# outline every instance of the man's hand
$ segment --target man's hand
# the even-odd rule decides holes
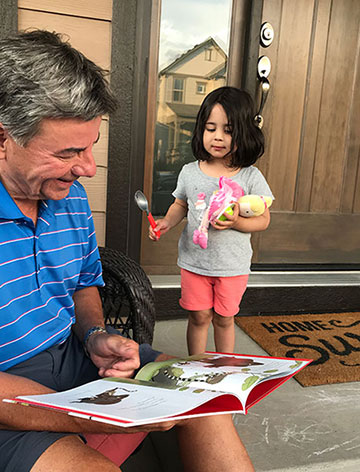
[[[129,434],[141,432],[152,432],[156,431],[163,432],[167,431],[173,428],[175,425],[180,425],[187,420],[176,420],[172,421],[167,421],[156,423],[146,425],[127,427],[129,428],[121,428],[121,432],[118,427],[112,432],[124,434]]]
[[[137,343],[131,339],[125,338],[116,334],[94,333],[89,339],[87,345],[87,349],[91,359],[95,365],[99,368],[99,375],[102,377],[132,377],[135,370],[140,366],[139,351],[139,347]]]

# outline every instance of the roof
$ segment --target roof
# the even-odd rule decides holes
[[[190,56],[197,52],[201,49],[205,49],[208,46],[213,46],[222,52],[225,58],[227,57],[225,52],[219,44],[210,36],[208,39],[190,49],[181,55],[170,64],[159,72],[159,75],[163,75],[171,71],[174,67],[178,65],[182,62],[184,62],[188,60]]]
[[[223,64],[221,64],[218,66],[205,77],[208,79],[217,79],[225,77],[226,74],[227,62],[226,60]]]
[[[196,118],[198,112],[200,107],[200,105],[196,105],[180,103],[166,103],[169,107],[177,116],[185,118]]]

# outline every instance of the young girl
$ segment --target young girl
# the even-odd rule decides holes
[[[165,233],[178,224],[186,216],[187,222],[179,241],[178,265],[181,269],[181,294],[180,305],[189,312],[187,339],[189,354],[196,354],[206,351],[208,327],[213,323],[215,344],[217,352],[233,352],[235,339],[234,316],[239,312],[239,305],[247,284],[252,254],[250,239],[252,232],[266,230],[270,221],[270,214],[268,209],[260,216],[246,218],[239,215],[239,205],[235,204],[233,216],[227,215],[225,221],[215,220],[209,228],[207,249],[202,249],[193,242],[193,233],[198,227],[203,209],[198,200],[198,193],[205,194],[205,205],[207,205],[211,196],[219,187],[219,178],[223,176],[230,178],[241,186],[246,194],[255,194],[273,197],[267,182],[259,170],[253,165],[264,152],[264,138],[254,119],[255,115],[252,99],[248,93],[233,87],[221,87],[210,93],[204,100],[198,113],[192,140],[192,149],[197,161],[184,165],[179,175],[176,189],[173,193],[175,200],[168,210],[164,218],[157,221],[156,229],[149,228],[149,238],[156,240],[155,230]]]

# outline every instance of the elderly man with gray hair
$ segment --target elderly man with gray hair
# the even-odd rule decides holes
[[[139,366],[154,360],[162,360],[170,357],[152,349],[149,345],[138,345],[134,341],[106,331],[98,289],[103,283],[100,260],[92,217],[84,187],[77,181],[81,177],[94,177],[96,170],[92,149],[98,139],[101,117],[114,111],[116,102],[101,69],[72,47],[57,34],[44,31],[22,32],[0,41],[0,346],[0,400],[18,395],[47,393],[65,390],[105,376],[131,377]],[[253,466],[228,414],[126,429],[73,417],[57,412],[12,405],[0,401],[0,468],[2,472],[75,471],[115,471],[149,431],[165,431],[176,426],[184,469],[188,471],[253,471]]]

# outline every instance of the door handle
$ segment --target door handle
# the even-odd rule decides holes
[[[271,62],[268,56],[264,55],[259,58],[257,64],[257,75],[259,80],[260,94],[260,104],[259,109],[254,119],[260,129],[263,127],[263,121],[262,113],[265,103],[267,99],[270,88],[270,84],[268,78],[271,71]],[[266,47],[270,46],[274,38],[274,30],[271,24],[267,22],[262,24],[260,34],[260,44],[262,47]]]
[[[258,112],[255,117],[255,121],[257,122],[257,126],[261,129],[263,125],[263,120],[262,113],[265,103],[267,99],[270,88],[270,84],[267,78],[265,77],[261,77],[260,82],[260,92],[261,96],[259,109]]]

